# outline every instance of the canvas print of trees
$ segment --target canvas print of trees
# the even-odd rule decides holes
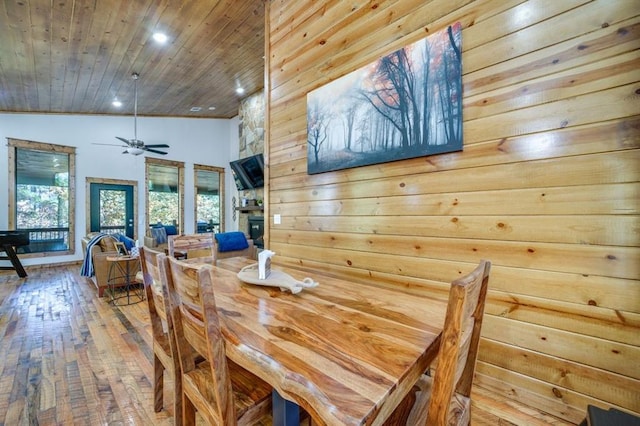
[[[308,174],[311,174],[435,154],[462,150],[462,88],[461,65],[461,24],[457,23],[441,31],[392,53],[367,66],[353,72],[309,93],[307,99]]]

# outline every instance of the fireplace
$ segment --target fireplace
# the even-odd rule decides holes
[[[249,238],[253,240],[255,245],[259,248],[264,248],[264,242],[263,238],[264,232],[264,216],[248,216],[248,223],[249,231],[248,229]]]

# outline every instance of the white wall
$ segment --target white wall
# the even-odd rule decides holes
[[[239,193],[235,184],[231,170],[227,165],[228,169],[225,173],[225,200],[226,212],[225,221],[226,231],[237,231],[239,227],[239,213],[234,211],[235,206],[232,202],[232,200],[239,200]],[[229,138],[230,142],[230,161],[237,160],[239,157],[239,117],[237,116],[230,120],[230,131],[231,133]],[[234,212],[235,214],[235,221],[234,218]]]
[[[86,177],[133,180],[138,182],[138,238],[144,233],[144,185],[145,177],[144,156],[148,155],[170,160],[185,162],[185,234],[194,232],[194,216],[193,163],[225,168],[226,198],[226,230],[237,230],[237,224],[232,221],[231,198],[236,192],[228,162],[237,158],[239,141],[238,134],[238,119],[200,119],[178,118],[137,117],[138,138],[149,144],[168,143],[170,147],[166,156],[145,153],[140,156],[124,155],[122,147],[95,145],[99,143],[121,145],[115,136],[133,139],[133,118],[108,116],[24,114],[0,114],[0,229],[8,229],[8,153],[6,137],[76,147],[76,221],[74,225],[76,236],[75,255],[22,260],[25,265],[65,262],[82,259],[80,240],[86,231],[85,202],[85,185]]]

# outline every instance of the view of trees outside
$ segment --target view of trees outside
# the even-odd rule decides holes
[[[196,232],[220,232],[219,226],[221,218],[220,181],[220,170],[207,169],[206,166],[196,166],[195,174],[196,196]]]
[[[29,252],[65,251],[70,247],[68,239],[69,233],[69,173],[57,173],[54,178],[54,185],[17,184],[16,197],[16,228],[20,230],[30,230],[29,235],[30,241]]]
[[[126,195],[125,191],[113,190],[100,190],[100,226],[121,226],[122,228],[121,232],[125,229],[126,223],[125,211],[124,207],[126,203]]]
[[[70,198],[71,200],[70,185],[69,154],[38,149],[16,148],[16,168],[15,225],[17,230],[29,230],[30,243],[28,247],[29,252],[62,251],[69,249]]]
[[[18,184],[16,201],[17,211],[17,229],[50,228],[68,227],[69,207],[69,199],[68,176],[67,177],[67,186],[51,186]]]
[[[173,165],[157,164],[150,164],[147,166],[148,204],[147,208],[149,217],[149,224],[152,225],[159,223],[166,225],[180,225],[181,216],[180,193],[180,172],[179,168]]]
[[[211,221],[214,223],[220,223],[220,198],[218,195],[202,194],[197,194],[197,221],[202,223],[203,222],[209,223]]]
[[[162,223],[163,224],[179,224],[179,210],[179,193],[165,192],[149,191],[149,205],[148,207],[150,224]]]
[[[461,44],[461,24],[457,24],[381,58],[377,61],[309,93],[307,101],[307,111],[308,173],[317,173],[444,152],[458,151],[462,149],[462,107]]]

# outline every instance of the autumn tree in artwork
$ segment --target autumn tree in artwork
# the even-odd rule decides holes
[[[415,77],[413,73],[411,64],[407,56],[407,47],[382,58],[375,72],[370,78],[369,85],[362,90],[362,95],[381,116],[397,129],[400,135],[402,148],[408,148],[411,139],[420,142],[419,121],[415,85]]]
[[[461,107],[460,51],[456,43],[451,27],[446,31],[423,43],[410,45],[380,59],[368,79],[364,81],[361,91],[362,96],[379,115],[379,119],[388,121],[397,131],[400,141],[400,147],[405,150],[411,147],[433,144],[448,144],[461,138]],[[444,137],[438,140],[437,135],[438,130],[443,131]],[[432,117],[437,117],[436,126],[432,121]]]

